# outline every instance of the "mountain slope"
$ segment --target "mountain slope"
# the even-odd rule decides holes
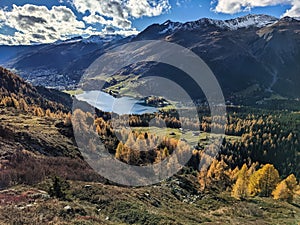
[[[263,28],[257,32],[260,38],[251,47],[253,53],[269,70],[273,77],[272,81],[269,88],[279,93],[284,96],[290,96],[300,97],[300,91],[297,84],[300,82],[300,67],[299,63],[300,59],[300,21],[287,17],[286,17],[271,26]]]
[[[235,19],[225,20],[216,20],[207,18],[203,18],[199,20],[185,23],[173,22],[169,20],[164,23],[160,25],[159,24],[155,24],[149,27],[155,26],[161,31],[158,31],[159,34],[174,33],[172,32],[187,30],[200,30],[209,27],[214,27],[219,28],[225,30],[232,30],[232,31],[240,29],[251,28],[261,28],[273,24],[279,20],[274,17],[266,15],[246,15],[248,16],[240,17]]]
[[[26,82],[21,78],[8,70],[0,66],[0,101],[6,97],[14,98],[19,101],[23,98],[28,105],[37,106],[42,108],[46,110],[48,108],[54,111],[60,110],[65,112],[69,111],[71,107],[72,101],[69,95],[60,92],[55,90],[46,89],[42,87],[35,87],[30,84]]]
[[[130,188],[95,183],[71,182],[68,192],[70,193],[70,199],[66,200],[61,200],[54,198],[49,198],[46,193],[49,182],[45,182],[34,188],[26,186],[6,190],[0,193],[4,203],[0,212],[0,218],[2,222],[7,223],[16,222],[44,224],[50,223],[63,224],[100,224],[104,225],[137,224],[157,225],[158,224],[187,224],[192,225],[203,224],[207,225],[220,224],[226,225],[239,224],[259,225],[284,224],[298,224],[300,217],[300,208],[295,204],[293,205],[283,202],[265,198],[257,198],[252,201],[238,201],[231,198],[225,194],[200,193],[196,191],[197,185],[194,177],[183,175],[177,176],[173,179],[154,186],[130,189]],[[34,205],[31,204],[33,195],[35,196]]]
[[[13,185],[17,183],[22,184],[33,184],[41,181],[50,176],[59,175],[69,179],[90,180],[100,180],[99,176],[84,162],[74,140],[72,126],[64,122],[67,112],[71,109],[68,105],[71,100],[69,96],[60,92],[43,88],[36,88],[29,84],[19,77],[6,69],[0,67],[0,169],[0,190],[7,186]],[[74,172],[76,169],[80,168],[79,171]]]
[[[79,37],[68,40],[45,45],[23,46],[0,46],[0,49],[3,53],[2,59],[0,63],[8,68],[12,68],[17,71],[24,79],[28,80],[35,85],[40,85],[50,87],[63,88],[68,86],[72,86],[78,82],[84,70],[108,48],[116,44],[123,39],[121,36],[109,36],[105,37],[93,36],[87,39]]]
[[[240,98],[251,97],[253,103],[266,98],[270,98],[274,95],[290,98],[300,98],[300,93],[296,85],[299,81],[300,68],[298,63],[300,58],[300,21],[288,17],[279,19],[266,15],[248,15],[236,19],[221,21],[206,18],[191,22],[183,23],[167,21],[162,24],[153,24],[136,36],[123,39],[119,36],[115,39],[99,40],[99,37],[92,37],[88,40],[79,39],[43,46],[33,47],[34,50],[26,50],[11,59],[8,63],[11,68],[17,69],[24,78],[29,80],[34,84],[59,88],[74,88],[89,65],[105,52],[116,46],[134,41],[145,40],[164,40],[181,45],[193,51],[205,61],[215,74],[224,92],[226,98]],[[175,73],[178,77],[184,76],[178,72],[159,65],[140,64],[123,70],[123,75],[130,74],[138,75],[142,78],[153,74],[168,77]],[[248,95],[244,96],[247,91]]]
[[[228,97],[252,86],[258,86],[261,91],[256,95],[263,97],[265,92],[274,92],[284,96],[294,98],[300,96],[300,93],[295,86],[299,81],[300,68],[299,63],[300,45],[300,21],[289,18],[285,18],[278,20],[272,17],[261,15],[248,16],[226,21],[222,21],[206,19],[202,19],[198,21],[182,24],[168,21],[160,25],[156,24],[152,25],[138,35],[134,40],[150,40],[154,39],[163,40],[179,44],[191,50],[201,57],[210,67],[219,81],[226,96]],[[165,73],[162,69],[160,73]]]

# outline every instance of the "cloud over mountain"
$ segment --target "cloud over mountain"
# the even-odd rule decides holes
[[[23,6],[19,6],[13,5],[12,10],[8,11],[0,10],[0,20],[3,25],[14,30],[10,35],[5,35],[3,33],[0,37],[0,42],[8,44],[28,44],[36,42],[52,42],[59,39],[67,38],[69,34],[76,33],[81,34],[85,28],[85,24],[81,21],[77,20],[72,10],[64,6],[54,6],[50,9],[44,6],[39,6],[27,4]]]
[[[83,14],[87,13],[90,15],[83,17],[84,21],[89,24],[93,24],[98,23],[112,26],[117,28],[129,30],[132,28],[132,24],[131,19],[141,18],[141,17],[145,16],[149,17],[158,16],[170,9],[170,5],[168,0],[161,0],[157,1],[153,0],[116,0],[112,1],[100,0],[97,1],[93,0],[73,0],[73,4],[77,11]]]
[[[244,11],[248,11],[252,9],[252,8],[259,7],[273,6],[280,5],[291,5],[291,9],[287,10],[282,16],[298,17],[300,16],[300,0],[216,0],[218,1],[213,1],[212,3],[216,2],[217,3],[214,9],[217,12],[229,14],[232,14]]]
[[[287,10],[287,12],[283,15],[285,16],[296,17],[300,17],[300,0],[295,0],[293,3],[293,5],[291,9]]]
[[[85,35],[102,35],[114,33],[114,34],[129,35],[136,34],[137,30],[132,25],[132,20],[138,18],[145,16],[150,17],[159,15],[170,9],[170,5],[168,0],[115,0],[111,1],[103,0],[74,0],[67,6],[54,6],[50,7],[27,4],[20,6],[13,4],[11,8],[0,8],[0,26],[2,31],[0,31],[0,44],[16,45],[20,44],[45,43],[49,43],[58,40],[64,40],[74,36]]]

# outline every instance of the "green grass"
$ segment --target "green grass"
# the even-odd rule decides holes
[[[235,94],[242,96],[246,96],[250,95],[255,92],[258,91],[262,90],[261,89],[259,85],[257,84],[255,84],[249,87],[244,90],[237,93]]]
[[[141,96],[136,90],[136,86],[137,88],[140,84],[138,80],[139,80],[140,76],[133,75],[123,76],[117,75],[113,77],[119,82],[117,84],[105,89],[105,91],[109,91],[118,92],[121,96],[134,97],[144,97],[146,96]]]
[[[182,132],[178,129],[169,128],[149,127],[132,127],[131,129],[138,132],[148,132],[154,134],[155,134],[160,137],[164,137],[165,136],[170,138],[174,138],[178,140],[183,139],[187,140],[190,145],[191,143],[194,147],[199,142],[202,144],[209,144],[213,139],[218,138],[222,136],[221,134],[214,134],[202,132],[201,131],[200,135],[195,135],[194,136],[193,131],[187,130]],[[225,135],[226,139],[230,141],[237,141],[241,139],[242,138],[237,136],[233,136]],[[176,135],[171,135],[173,133]]]
[[[273,94],[270,96],[270,98],[263,99],[266,101],[275,100],[287,100],[289,99],[278,94]]]

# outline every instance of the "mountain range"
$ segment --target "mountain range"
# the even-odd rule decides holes
[[[114,36],[82,38],[76,37],[66,41],[58,41],[52,44],[25,46],[0,46],[0,64],[18,73],[18,75],[0,66],[0,224],[202,224],[300,224],[299,148],[300,127],[299,100],[290,100],[299,98],[300,50],[299,45],[300,21],[288,17],[280,19],[264,15],[250,15],[245,17],[224,21],[206,19],[185,23],[167,21],[162,24],[153,24],[138,35],[129,37]],[[228,107],[226,118],[225,137],[221,146],[215,146],[221,136],[212,132],[210,127],[223,128],[217,117],[215,123],[206,111],[206,107],[198,107],[199,121],[190,119],[189,107],[185,108],[187,117],[180,118],[176,109],[168,106],[157,113],[158,117],[151,115],[120,116],[95,110],[95,115],[84,111],[90,106],[84,105],[83,111],[71,111],[73,99],[70,95],[48,87],[59,89],[75,89],[86,68],[97,58],[114,47],[140,40],[163,40],[186,47],[201,57],[212,69],[223,89],[226,99],[258,102],[277,98],[289,100],[277,102],[278,107],[266,108],[236,106]],[[172,152],[178,151],[178,156],[184,154],[185,137],[198,143],[192,149],[192,156],[188,164],[175,175],[154,185],[131,188],[117,184],[104,178],[90,167],[77,145],[78,141],[73,134],[93,133],[98,132],[100,140],[114,159],[130,164],[134,160],[141,166],[144,161],[156,163],[169,158]],[[152,85],[144,80],[156,75],[174,80],[183,87],[189,89],[191,95],[198,92],[184,73],[164,64],[143,62],[120,69],[105,86],[114,95],[116,90],[121,95]],[[144,143],[153,143],[157,135],[163,135],[163,142],[153,151],[144,151]],[[138,154],[127,147],[127,142],[118,141],[118,134],[141,148]],[[88,146],[93,152],[99,150],[99,142],[89,134]],[[181,121],[198,128],[198,133],[188,129],[177,129]],[[270,189],[264,193],[248,193],[253,184],[259,189]],[[218,154],[205,171],[200,164],[209,162],[218,147]],[[165,99],[152,97],[144,99],[152,103],[165,101]],[[130,126],[119,130],[116,123],[111,123],[111,119]],[[272,187],[279,197],[271,196]],[[169,87],[160,87],[168,92]],[[240,197],[235,194],[240,191]],[[113,172],[118,173],[117,167]]]
[[[294,18],[286,17],[279,19],[266,15],[249,15],[235,19],[222,21],[205,18],[191,22],[183,23],[168,21],[162,24],[153,24],[137,35],[125,38],[118,36],[111,36],[102,38],[95,36],[85,39],[80,37],[45,45],[25,46],[0,46],[1,58],[0,63],[6,67],[12,69],[35,85],[39,85],[61,89],[71,89],[75,88],[86,68],[100,56],[114,47],[127,43],[143,40],[163,40],[178,44],[191,50],[202,58],[213,71],[221,86],[226,98],[239,97],[253,97],[258,100],[275,96],[282,98],[300,98],[300,92],[297,85],[300,81],[300,31],[300,21]],[[170,74],[166,76],[180,76],[178,71],[171,72],[169,67],[155,63],[150,65],[146,63],[137,67],[141,68],[145,66],[145,70],[139,69],[138,79],[136,81],[138,86],[140,78],[159,72],[161,75]],[[135,73],[134,65],[120,73],[124,76]]]

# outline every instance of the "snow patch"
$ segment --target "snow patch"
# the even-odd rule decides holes
[[[278,22],[278,19],[274,17],[266,15],[246,15],[248,16],[241,17],[234,19],[228,20],[222,21],[224,20],[217,20],[205,18],[201,19],[197,21],[189,22],[183,24],[178,22],[176,23],[168,20],[160,26],[164,26],[163,30],[158,33],[160,34],[164,34],[168,33],[173,32],[179,29],[188,30],[194,30],[204,28],[211,26],[215,26],[222,29],[236,30],[245,28],[254,27],[261,28],[267,26],[272,25],[277,22]]]
[[[277,18],[265,15],[247,15],[247,16],[229,20],[224,21],[224,25],[231,29],[232,30],[236,30],[242,28],[254,27],[261,28],[275,23],[279,20]]]
[[[164,23],[165,26],[169,26],[160,32],[158,33],[160,34],[164,34],[169,32],[173,32],[179,28],[180,28],[182,24],[178,23],[169,22],[167,23],[168,24]]]

